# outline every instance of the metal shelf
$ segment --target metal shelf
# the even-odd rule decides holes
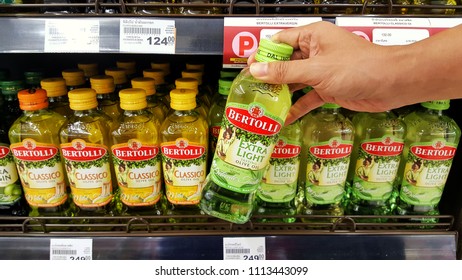
[[[91,238],[93,242],[93,259],[223,259],[223,237],[243,237],[256,236],[265,237],[267,259],[456,259],[457,233],[453,228],[454,217],[443,215],[429,217],[419,216],[379,216],[384,222],[370,220],[378,216],[344,216],[338,217],[310,216],[310,222],[301,222],[307,216],[295,216],[295,223],[273,222],[260,222],[260,218],[283,218],[275,216],[254,216],[249,223],[241,225],[231,223],[208,216],[137,216],[103,217],[0,217],[0,247],[2,251],[0,259],[49,259],[50,239],[63,238]],[[438,220],[433,224],[411,221],[411,218],[429,218]],[[188,251],[184,250],[184,245],[188,245]]]

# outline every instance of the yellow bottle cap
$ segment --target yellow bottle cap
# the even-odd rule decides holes
[[[68,96],[70,105],[71,110],[87,110],[97,108],[98,104],[96,97],[96,91],[90,88],[81,88],[79,89],[75,89],[68,92]]]
[[[18,92],[18,96],[19,104],[21,110],[31,110],[31,111],[43,109],[48,107],[48,99],[46,91],[42,89],[26,89]]]
[[[197,79],[193,78],[179,78],[175,80],[175,87],[178,89],[190,89],[196,91],[196,95],[197,93],[199,84]]]
[[[84,71],[84,76],[88,78],[94,76],[98,75],[99,72],[97,63],[78,63],[77,67],[82,70]]]
[[[118,68],[120,68],[125,69],[126,75],[132,75],[136,73],[136,62],[131,60],[120,60],[115,62]]]
[[[147,69],[143,70],[143,76],[146,77],[152,78],[155,80],[155,84],[158,85],[164,84],[165,82],[165,73],[160,69]]]
[[[97,75],[99,76],[94,76],[90,78],[90,79],[91,88],[98,94],[110,94],[114,92],[115,90],[114,78],[112,76],[106,75]]]
[[[170,91],[170,96],[171,100],[170,107],[175,110],[192,110],[197,107],[196,106],[196,91],[188,89],[174,89]]]
[[[201,70],[199,71],[203,72],[205,67],[204,64],[200,63],[186,63],[186,69],[189,70]]]
[[[141,110],[147,107],[146,94],[144,90],[139,88],[130,88],[128,89],[124,89],[119,92],[120,102],[120,107],[124,110]]]
[[[132,88],[139,88],[145,90],[146,94],[146,96],[150,96],[155,94],[156,92],[155,85],[155,81],[153,78],[145,77],[139,77],[137,78],[133,78],[131,81]]]
[[[170,64],[167,62],[151,62],[151,68],[156,69],[160,69],[167,75],[171,73],[170,70]]]
[[[63,78],[66,80],[66,85],[69,86],[77,86],[85,84],[85,76],[83,70],[79,69],[66,69],[68,70],[63,70],[62,73]]]
[[[183,78],[194,78],[198,80],[198,84],[200,85],[202,84],[202,80],[203,72],[199,70],[195,69],[188,70],[187,68],[187,70],[183,70],[182,73],[181,72]]]
[[[106,69],[105,70],[105,75],[108,75],[113,77],[115,86],[116,85],[123,84],[127,82],[127,75],[125,69],[121,68],[108,68]]]
[[[66,82],[64,78],[57,77],[55,78],[48,78],[41,80],[40,84],[42,89],[46,90],[46,93],[48,97],[56,97],[63,96],[67,94],[67,89]]]

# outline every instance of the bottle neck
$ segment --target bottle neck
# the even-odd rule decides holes
[[[433,115],[440,116],[444,115],[444,110],[433,109],[429,108],[425,108],[425,112],[428,114]]]
[[[63,102],[67,103],[68,101],[68,99],[66,95],[61,96],[49,97],[48,98],[49,103],[54,103]]]
[[[124,110],[123,115],[127,117],[131,117],[135,116],[144,115],[148,113],[145,109],[144,107],[143,109],[135,110]]]

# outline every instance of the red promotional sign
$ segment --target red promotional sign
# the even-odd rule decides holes
[[[322,20],[322,17],[299,17],[301,18],[293,17],[288,18],[278,17],[268,17],[270,18],[260,17],[256,18],[250,17],[226,17],[224,20],[224,33],[223,56],[223,68],[241,68],[245,67],[249,56],[256,51],[260,38],[269,38],[274,34],[283,29],[304,25]]]

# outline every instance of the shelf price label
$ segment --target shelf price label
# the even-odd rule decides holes
[[[126,18],[128,19],[120,19],[119,49],[121,52],[142,53],[175,54],[176,38],[176,34],[175,21],[173,20],[134,19]]]
[[[462,23],[462,18],[384,18],[338,17],[336,20],[336,24],[369,41],[379,45],[404,45],[413,43],[429,37],[441,31],[455,26]]]
[[[242,68],[246,66],[247,58],[257,49],[260,38],[271,38],[272,35],[284,29],[304,25],[322,20],[322,17],[224,17],[224,34],[223,57],[223,67],[228,68]]]
[[[99,20],[83,19],[45,19],[44,52],[54,53],[52,52],[65,53],[99,53],[100,37],[100,24]]]
[[[50,260],[92,260],[92,239],[71,239],[62,238],[58,239],[50,239]]]
[[[224,238],[223,243],[224,260],[266,260],[266,248],[265,237],[230,237],[228,238]]]

